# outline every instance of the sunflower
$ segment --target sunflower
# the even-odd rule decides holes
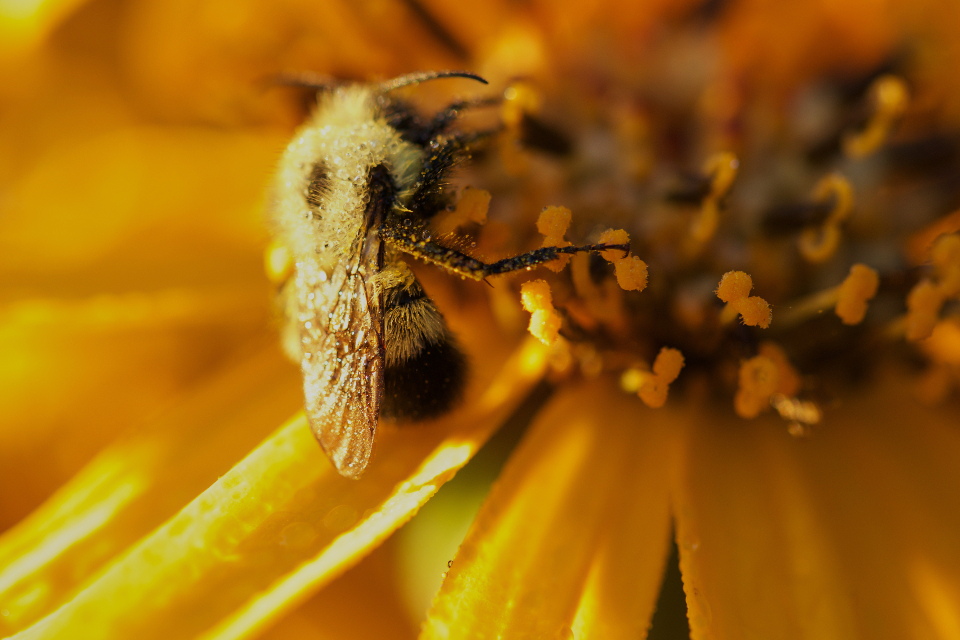
[[[0,208],[0,332],[3,388],[0,466],[0,635],[33,638],[411,637],[417,633],[392,574],[403,546],[388,540],[503,426],[529,425],[463,537],[439,530],[459,546],[419,629],[421,638],[644,638],[667,572],[679,565],[691,637],[960,637],[960,315],[960,93],[954,80],[960,10],[944,3],[855,0],[788,5],[763,2],[534,3],[328,2],[54,1],[0,4]],[[461,213],[489,192],[489,221],[459,226],[484,257],[499,257],[545,244],[630,238],[631,255],[581,255],[521,277],[472,286],[431,268],[413,265],[471,358],[471,380],[463,402],[452,413],[422,426],[381,428],[374,462],[360,481],[341,478],[324,457],[304,420],[298,370],[281,356],[265,253],[264,194],[279,152],[304,112],[302,96],[265,85],[274,74],[309,70],[359,80],[443,68],[471,68],[505,98],[495,111],[466,116],[463,127],[502,121],[502,133],[458,174]],[[409,93],[427,111],[477,88],[437,82]],[[403,530],[407,544],[424,544],[422,519]]]

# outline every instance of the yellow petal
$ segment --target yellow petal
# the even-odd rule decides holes
[[[263,640],[291,640],[297,638],[314,640],[321,638],[359,640],[400,640],[416,638],[419,622],[408,615],[401,602],[401,594],[396,587],[395,536],[376,549],[356,566],[337,578],[259,637]]]
[[[104,295],[82,300],[25,300],[0,308],[0,385],[0,416],[0,530],[9,528],[66,481],[121,431],[153,414],[215,371],[226,360],[235,360],[242,344],[262,343],[269,332],[266,292],[253,288],[241,291],[199,291],[169,290],[148,294]]]
[[[262,246],[266,238],[260,202],[281,141],[273,136],[229,135],[196,129],[131,127],[88,138],[66,140],[42,154],[10,190],[0,223],[0,274],[19,291],[38,290],[49,296],[64,291],[74,296],[91,291],[144,290],[171,286],[224,285],[242,286],[262,280]],[[66,201],[54,193],[70,193]]]
[[[731,420],[728,414],[700,415],[690,430],[685,472],[678,484],[676,514],[681,563],[693,639],[758,637],[767,638],[948,638],[960,619],[960,554],[956,542],[960,533],[960,435],[956,430],[956,413],[923,410],[909,397],[905,385],[886,385],[829,412],[810,439],[789,437],[783,424],[771,418],[748,422]]]
[[[0,61],[10,63],[10,57],[15,61],[19,57],[43,42],[48,33],[52,30],[77,7],[84,4],[85,0],[0,0]]]
[[[228,368],[227,372],[204,385],[149,427],[106,449],[30,517],[0,537],[0,631],[0,635],[23,628],[67,601],[88,580],[134,542],[172,516],[231,467],[233,463],[270,432],[270,428],[301,403],[298,372],[272,346]]]
[[[663,422],[649,423],[644,418],[653,414],[634,397],[619,393],[614,383],[606,380],[575,389],[563,390],[538,419],[507,466],[465,540],[430,611],[421,638],[515,637],[520,638],[629,638],[639,637],[648,625],[656,599],[667,548],[670,525],[667,490],[672,440]]]
[[[248,636],[343,571],[412,515],[471,455],[540,377],[544,360],[542,350],[527,342],[493,381],[478,367],[478,389],[461,409],[432,425],[403,430],[385,428],[378,442],[378,454],[363,480],[353,481],[338,476],[321,452],[302,416],[289,422],[173,518],[129,549],[73,598],[22,634],[23,638],[55,637],[81,625],[90,638],[158,638],[181,637],[232,638]],[[111,456],[131,465],[110,479],[115,489],[106,500],[78,506],[61,515],[94,531],[87,534],[90,543],[104,543],[139,514],[131,513],[129,493],[143,495],[143,485],[154,490],[153,500],[163,498],[168,490],[159,486],[185,472],[176,456],[170,456],[162,473],[155,469],[139,474],[143,464],[121,446]],[[22,537],[35,539],[47,532],[58,537],[59,549],[68,553],[71,534],[42,514],[23,526]],[[22,592],[50,588],[56,576],[38,576],[22,570],[27,575]],[[493,336],[460,334],[471,353]],[[60,498],[65,504],[83,497],[72,490],[101,492],[99,487],[68,488]],[[194,461],[203,468],[212,448],[207,441]],[[478,319],[483,313],[464,304],[459,311]],[[139,443],[148,456],[156,455],[156,443]],[[89,470],[89,482],[96,485],[101,474]],[[496,354],[504,350],[495,344],[487,352]],[[274,376],[266,371],[264,383]]]

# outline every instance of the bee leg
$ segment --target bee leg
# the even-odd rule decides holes
[[[486,263],[454,249],[442,246],[422,237],[419,230],[408,230],[401,227],[385,224],[380,230],[381,239],[405,253],[442,267],[456,274],[479,281],[487,277],[528,269],[556,259],[562,255],[591,251],[620,250],[626,255],[629,251],[629,244],[603,244],[563,247],[545,247],[491,263]]]
[[[420,174],[413,188],[413,194],[407,207],[413,211],[434,212],[442,210],[449,204],[445,190],[449,173],[458,160],[462,159],[468,149],[484,142],[498,133],[501,129],[494,129],[467,133],[445,134],[431,138],[426,145],[426,153],[423,160]]]

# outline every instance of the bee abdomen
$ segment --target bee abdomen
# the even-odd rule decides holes
[[[384,337],[385,351],[384,392],[380,412],[383,417],[413,420],[434,417],[447,411],[460,399],[466,380],[466,360],[456,344],[441,314],[416,280],[411,280],[406,285],[388,289],[384,296]]]

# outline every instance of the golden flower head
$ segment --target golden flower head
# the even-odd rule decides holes
[[[434,638],[634,638],[647,633],[666,573],[679,567],[691,637],[959,637],[960,633],[960,443],[957,401],[960,378],[960,192],[960,94],[954,81],[960,11],[949,4],[851,0],[830,3],[686,2],[452,5],[438,2],[196,2],[0,1],[0,239],[3,420],[0,439],[0,635],[27,638],[413,637]],[[402,94],[427,114],[459,97],[494,98],[456,126],[498,132],[455,172],[450,210],[435,216],[433,232],[490,261],[542,247],[629,244],[629,249],[579,253],[528,274],[473,284],[410,261],[471,360],[471,376],[462,402],[448,414],[413,428],[382,424],[373,461],[360,480],[343,479],[323,456],[302,414],[300,373],[282,357],[272,297],[292,272],[288,248],[269,239],[262,210],[278,154],[314,98],[269,84],[279,74],[310,72],[365,82],[417,70],[468,68],[490,80],[490,88],[433,82]],[[481,466],[448,486],[462,505],[440,496],[398,536],[391,538],[506,422],[512,434],[531,423],[488,495]]]

